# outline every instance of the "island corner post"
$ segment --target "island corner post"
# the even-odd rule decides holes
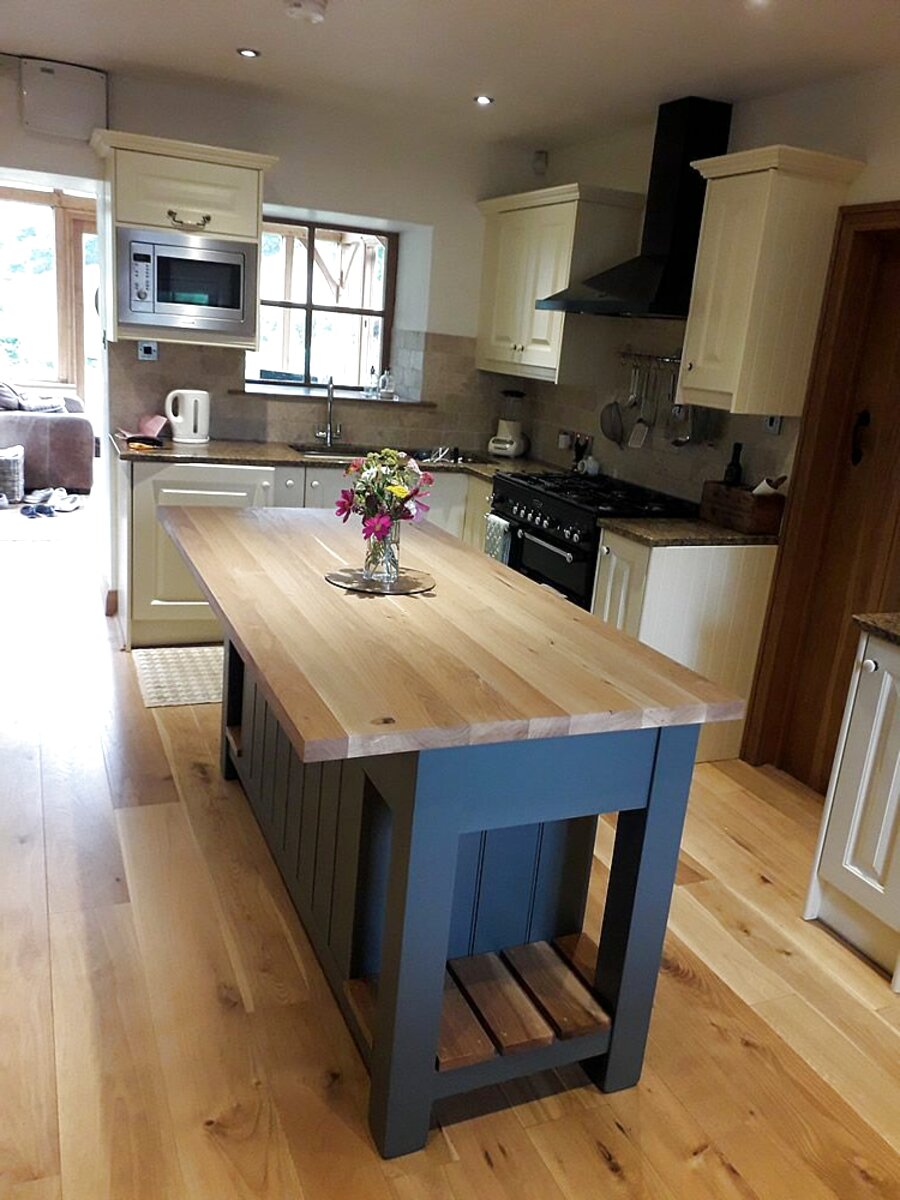
[[[418,566],[443,575],[436,598],[393,607],[343,594],[336,603],[319,570],[356,543],[308,510],[169,510],[161,517],[212,602],[226,630],[221,765],[226,777],[239,779],[371,1078],[369,1121],[376,1147],[389,1158],[424,1147],[435,1102],[449,1096],[578,1061],[601,1090],[632,1087],[640,1078],[700,725],[741,715],[743,705],[732,696],[440,533],[421,532]],[[514,589],[533,654],[523,655],[514,672],[469,638],[473,612],[491,639],[491,610]],[[620,814],[600,930],[583,930],[598,816]],[[406,697],[387,669],[403,680],[426,632],[434,649],[413,696]],[[315,638],[333,629],[346,676],[361,657],[357,698]],[[219,534],[233,553],[242,541],[253,570],[235,573],[216,551]],[[285,568],[286,533],[315,533]],[[450,714],[441,707],[454,672],[464,681]],[[400,622],[411,642],[390,644]],[[472,573],[481,578],[485,595],[473,595]],[[484,722],[485,704],[503,720]],[[479,662],[463,665],[460,646]],[[260,594],[261,563],[269,587]]]

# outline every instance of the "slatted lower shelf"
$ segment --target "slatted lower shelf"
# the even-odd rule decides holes
[[[436,1066],[440,1072],[484,1062],[496,1056],[526,1053],[560,1041],[609,1029],[610,1019],[585,981],[586,963],[596,963],[597,947],[586,935],[574,935],[553,945],[543,940],[493,953],[450,960],[445,978],[444,1000]],[[343,989],[361,1030],[371,1046],[377,998],[377,978],[347,980]]]

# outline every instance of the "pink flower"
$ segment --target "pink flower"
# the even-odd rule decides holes
[[[354,500],[354,493],[352,489],[342,489],[336,503],[335,514],[341,517],[345,523],[352,512]]]
[[[345,474],[354,474],[359,472],[362,468],[364,463],[364,458],[358,457],[351,460],[351,461],[345,469]]]
[[[426,470],[421,473],[421,484],[428,487],[434,483],[434,475]]]
[[[392,518],[383,512],[375,516],[367,517],[363,520],[363,537],[368,540],[373,537],[379,541],[385,540],[390,534],[393,523]]]
[[[414,507],[414,511],[411,516],[412,522],[418,522],[424,519],[426,514],[431,507],[418,497],[413,501]]]

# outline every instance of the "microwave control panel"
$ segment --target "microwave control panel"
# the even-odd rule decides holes
[[[133,242],[130,245],[130,308],[132,312],[153,312],[153,245]]]

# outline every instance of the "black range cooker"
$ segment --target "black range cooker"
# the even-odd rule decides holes
[[[696,517],[699,507],[690,502],[602,475],[590,477],[571,472],[559,473],[501,473],[495,476],[491,512],[510,523],[509,565],[515,570],[553,588],[583,608],[590,610],[601,537],[600,523],[604,517]]]

